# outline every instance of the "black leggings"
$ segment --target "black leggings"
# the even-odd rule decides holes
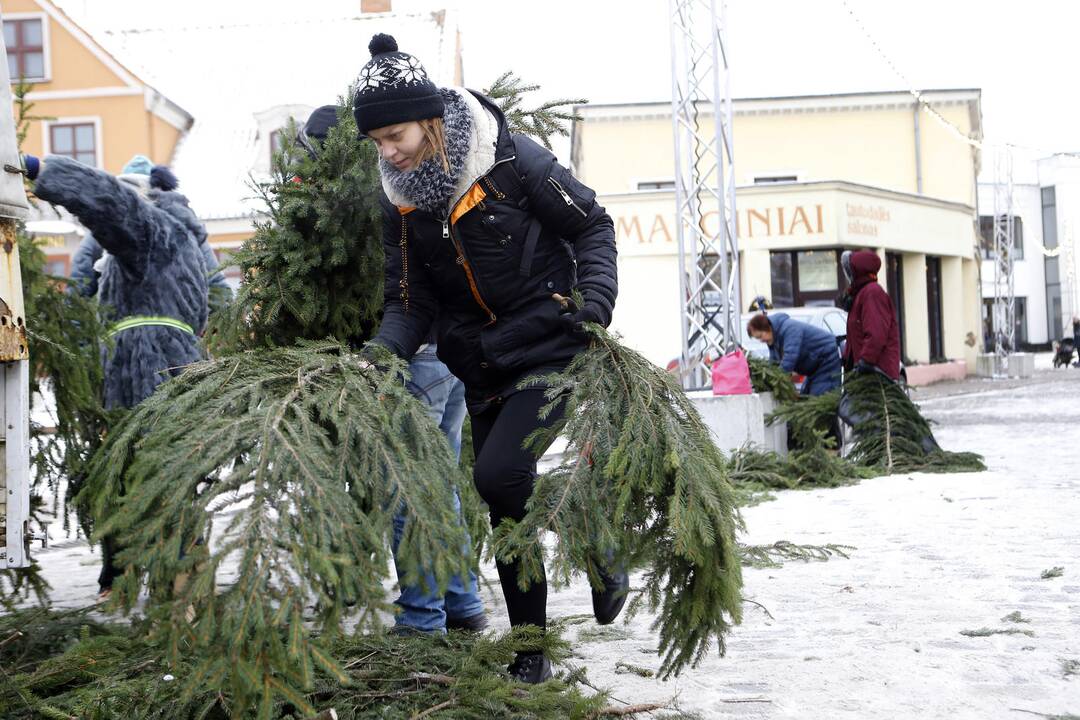
[[[561,419],[564,410],[562,404],[543,421],[538,419],[539,409],[549,402],[544,397],[545,389],[531,389],[514,393],[500,402],[493,402],[486,410],[471,417],[473,443],[475,454],[474,481],[479,494],[489,506],[492,528],[497,527],[504,517],[520,521],[526,514],[526,503],[532,492],[536,473],[538,453],[522,448],[523,440],[539,427],[549,427]],[[508,564],[496,561],[511,626],[534,625],[542,628],[546,626],[547,580],[535,581],[526,592],[518,586],[520,562]]]

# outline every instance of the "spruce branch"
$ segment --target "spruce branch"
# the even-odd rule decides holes
[[[181,376],[164,384],[119,425],[93,463],[86,492],[103,518],[98,534],[116,534],[123,549],[118,559],[128,569],[114,587],[115,604],[126,611],[135,608],[144,582],[151,587],[152,611],[159,620],[154,633],[174,663],[189,653],[199,658],[197,681],[230,688],[236,709],[257,706],[262,714],[280,697],[297,698],[310,688],[317,671],[346,681],[348,677],[325,648],[355,603],[362,627],[374,627],[376,609],[388,610],[382,580],[386,577],[393,513],[401,506],[409,513],[397,559],[408,569],[404,582],[421,584],[424,571],[433,571],[440,587],[467,568],[459,553],[445,551],[463,545],[465,537],[452,512],[456,465],[443,436],[401,382],[404,365],[394,361],[384,373],[336,343],[323,341],[270,351],[249,352],[191,366]],[[211,537],[212,509],[232,500],[235,514]],[[227,565],[237,566],[237,576],[224,588],[217,586],[216,575]]]
[[[380,187],[376,150],[371,142],[357,142],[357,131],[349,103],[342,99],[337,125],[331,129],[314,159],[295,143],[295,124],[282,131],[283,146],[273,159],[271,182],[252,186],[266,207],[267,219],[256,222],[254,235],[232,256],[231,263],[239,267],[244,278],[234,302],[210,316],[206,343],[215,354],[254,348],[287,346],[304,339],[319,340],[331,337],[358,346],[370,337],[381,318],[383,283],[382,217],[379,202]]]
[[[855,431],[855,440],[850,457],[858,464],[888,473],[917,472],[972,472],[986,470],[980,455],[968,452],[949,452],[941,449],[934,440],[930,425],[899,385],[875,373],[851,373],[845,378],[844,393],[850,398],[851,412],[860,419]]]
[[[539,85],[525,83],[512,72],[508,71],[499,76],[490,87],[482,91],[498,105],[505,115],[511,132],[532,136],[551,150],[550,138],[554,136],[566,136],[570,133],[566,128],[566,124],[582,118],[572,109],[576,105],[582,105],[588,102],[584,99],[557,99],[544,102],[532,109],[523,109],[522,104],[524,95],[539,89]]]
[[[699,661],[714,641],[723,653],[725,635],[741,618],[741,568],[734,535],[742,526],[724,459],[688,398],[670,376],[593,324],[591,347],[577,356],[563,373],[542,378],[548,403],[541,413],[552,412],[561,402],[566,404],[565,421],[534,433],[525,443],[539,450],[561,433],[568,440],[562,463],[537,478],[526,516],[519,524],[504,522],[493,534],[497,557],[521,557],[527,582],[538,580],[543,547],[541,530],[555,533],[549,559],[550,575],[555,582],[567,582],[574,571],[584,569],[594,587],[599,584],[598,570],[608,553],[632,567],[644,567],[644,591],[631,601],[630,613],[646,608],[657,615],[654,625],[660,636],[661,677],[668,677]],[[538,382],[527,378],[522,386]]]

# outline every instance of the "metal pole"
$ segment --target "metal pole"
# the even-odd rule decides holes
[[[672,123],[674,139],[676,177],[675,182],[676,233],[680,268],[680,296],[684,385],[688,389],[708,387],[710,378],[710,360],[738,345],[740,295],[737,240],[735,236],[735,194],[732,125],[733,114],[725,42],[726,27],[723,0],[670,0],[672,47]],[[713,131],[705,132],[700,121],[703,110],[712,110]],[[715,215],[716,231],[710,229],[709,217]]]
[[[1014,247],[1014,206],[1012,148],[1006,145],[995,153],[994,213],[993,240],[995,270],[993,319],[995,366],[994,377],[1005,378],[1009,376],[1009,355],[1015,351],[1015,304],[1013,251]]]
[[[679,65],[678,58],[686,56],[685,39],[682,31],[681,14],[685,8],[676,0],[670,0],[671,69],[672,73],[672,127],[674,148],[675,180],[675,214],[677,249],[679,261],[678,269],[681,345],[680,367],[686,384],[692,362],[689,352],[689,326],[683,317],[683,310],[689,298],[688,278],[684,260],[686,255],[685,238],[681,226],[682,207],[686,202],[684,184],[681,179],[685,171],[683,167],[683,147],[680,124],[682,97],[682,88],[679,81],[684,71]]]

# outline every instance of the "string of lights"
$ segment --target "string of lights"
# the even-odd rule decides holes
[[[1051,150],[1044,148],[1008,142],[1000,144],[989,145],[965,132],[945,117],[924,98],[922,91],[918,90],[903,71],[896,64],[873,35],[848,1],[840,0],[851,19],[881,59],[903,83],[906,91],[911,95],[921,108],[961,141],[980,150],[1012,149],[1028,151],[1046,156],[1063,156],[1080,158],[1080,152],[1067,152]]]

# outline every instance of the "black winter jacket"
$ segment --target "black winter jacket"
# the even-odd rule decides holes
[[[435,321],[439,357],[465,384],[472,401],[498,393],[532,369],[562,365],[585,347],[585,340],[567,332],[559,317],[562,307],[551,297],[555,292],[568,298],[575,287],[607,326],[610,322],[617,293],[615,230],[610,216],[596,202],[594,192],[576,180],[546,149],[524,136],[509,133],[504,115],[489,99],[472,93],[499,122],[494,164],[454,203],[448,218],[392,204],[384,193],[385,304],[383,321],[374,340],[404,359],[412,357]]]

